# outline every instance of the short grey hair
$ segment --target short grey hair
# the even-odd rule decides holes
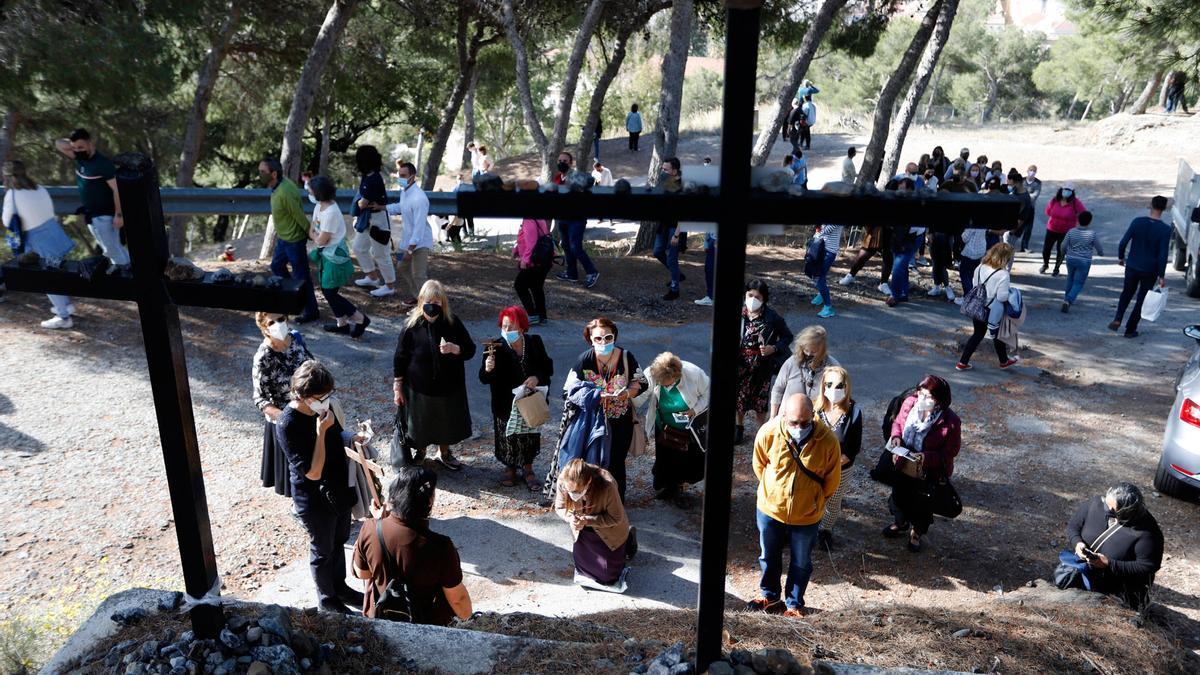
[[[1146,511],[1144,496],[1139,488],[1129,482],[1121,482],[1109,488],[1106,494],[1106,500],[1111,499],[1117,506],[1115,511],[1117,520],[1122,523],[1131,521],[1143,515]]]

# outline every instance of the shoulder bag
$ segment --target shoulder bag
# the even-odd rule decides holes
[[[399,574],[385,540],[382,527],[382,519],[376,519],[376,532],[384,563],[384,570],[388,581],[386,587],[376,600],[371,613],[370,618],[409,623],[415,623],[413,608],[413,604],[409,587]]]
[[[639,457],[643,455],[647,452],[647,440],[645,432],[636,412],[631,397],[630,402],[630,411],[633,422],[633,431],[630,446],[628,452],[628,456]],[[622,355],[624,365],[624,369],[627,382],[632,381],[632,374],[630,371],[628,353],[625,349]]]
[[[801,460],[800,452],[803,448],[797,448],[795,443],[788,437],[786,444],[790,454],[800,470],[807,476],[818,484],[824,489],[825,485],[825,479],[820,476],[806,467]]]
[[[1059,589],[1078,588],[1083,588],[1088,591],[1092,590],[1092,583],[1088,573],[1091,569],[1087,561],[1081,558],[1073,551],[1061,551],[1059,555],[1059,563],[1054,571],[1053,576],[1054,583]],[[1098,536],[1088,548],[1094,552],[1123,526],[1119,522],[1111,526]]]

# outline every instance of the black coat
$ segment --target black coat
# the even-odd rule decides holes
[[[1097,591],[1125,596],[1126,601],[1135,606],[1139,605],[1155,574],[1161,566],[1164,547],[1164,536],[1153,516],[1145,513],[1119,529],[1094,552],[1106,555],[1109,561],[1108,570],[1090,569],[1088,575]],[[1068,544],[1072,550],[1079,541],[1090,548],[1095,540],[1108,529],[1107,506],[1099,495],[1079,507],[1067,526]]]
[[[444,316],[431,323],[422,316],[411,328],[405,327],[400,334],[393,361],[394,377],[405,379],[405,386],[420,394],[435,396],[445,396],[465,391],[465,362],[470,360],[476,354],[476,346],[464,325],[456,318],[448,321]],[[459,354],[440,354],[441,339],[459,346],[461,350]]]
[[[525,357],[523,366],[521,358],[510,345],[502,340],[498,342],[495,352],[495,367],[490,373],[485,370],[486,356],[480,366],[479,379],[481,383],[490,385],[491,393],[491,408],[493,416],[500,419],[507,419],[512,409],[513,395],[512,390],[531,376],[537,377],[539,386],[549,386],[553,372],[553,361],[548,355],[540,336],[527,333],[524,337],[525,347]]]

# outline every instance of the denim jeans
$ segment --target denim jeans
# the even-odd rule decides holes
[[[764,598],[774,601],[780,598],[781,592],[780,577],[782,565],[782,553],[785,546],[790,547],[790,560],[786,581],[785,605],[789,608],[796,609],[804,607],[804,594],[813,571],[811,553],[819,528],[819,523],[803,526],[788,525],[776,520],[756,509],[756,518],[760,536],[760,546],[761,554],[759,560],[761,570],[760,589]]]
[[[582,265],[586,274],[595,274],[597,270],[584,248],[584,235],[586,228],[586,221],[559,221],[561,243],[564,253],[567,275],[574,279],[578,279],[578,264]]]
[[[65,319],[71,316],[68,309],[71,302],[70,297],[65,295],[47,294],[53,308],[54,313],[57,317]]]
[[[710,234],[705,236],[705,270],[706,296],[711,299],[714,295],[715,289],[715,269],[716,247],[716,238]]]
[[[1091,264],[1091,260],[1078,259],[1066,257],[1067,274],[1065,296],[1065,300],[1070,304],[1074,304],[1082,290],[1089,275]]]
[[[676,225],[661,226],[655,238],[653,249],[653,254],[668,270],[670,277],[670,288],[678,291],[681,275],[678,259],[679,249],[678,243],[673,243],[672,238],[676,235],[677,229]]]
[[[119,231],[114,227],[113,216],[93,216],[88,228],[101,246],[104,255],[110,260],[113,265],[130,265],[130,258],[128,252],[121,243]]]
[[[836,252],[831,251],[825,253],[825,258],[821,266],[819,275],[815,278],[815,284],[825,306],[831,306],[832,302],[828,285],[828,274],[836,258]]]
[[[273,274],[282,277],[289,277],[296,280],[310,282],[305,300],[304,316],[315,317],[319,314],[309,267],[307,252],[307,239],[296,242],[289,242],[277,237],[270,267]]]
[[[908,247],[895,253],[891,275],[891,284],[892,296],[898,300],[908,298],[909,290],[909,265],[921,243],[922,238],[912,242]]]

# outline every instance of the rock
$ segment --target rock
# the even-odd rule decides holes
[[[151,640],[142,644],[140,650],[143,657],[147,660],[155,658],[159,653],[159,642]]]
[[[350,654],[361,655],[365,653],[365,649],[360,645],[352,645],[346,648],[346,652]]]
[[[159,599],[157,607],[160,612],[170,612],[176,610],[180,605],[182,601],[182,593],[175,591]]]
[[[656,661],[651,663],[647,669],[642,671],[636,669],[632,672],[643,672],[647,675],[671,675],[671,667],[660,662]],[[643,665],[638,668],[644,667]]]
[[[226,623],[227,628],[235,633],[239,633],[243,632],[249,624],[249,619],[241,615],[228,616]]]
[[[272,675],[270,667],[266,663],[259,661],[253,661],[250,665],[247,671],[247,675]]]
[[[632,187],[628,180],[622,178],[617,180],[616,180],[613,186],[614,190],[614,194],[623,195],[631,193]]]
[[[277,636],[285,643],[290,643],[292,637],[290,616],[285,608],[277,605],[271,605],[266,608],[258,621],[258,625],[266,633]]]
[[[111,620],[119,624],[126,626],[137,624],[148,617],[148,613],[145,609],[138,607],[132,607],[115,612],[110,617]]]
[[[168,259],[165,269],[165,274],[167,278],[173,281],[187,281],[202,280],[205,274],[203,270],[194,264],[190,259],[180,256],[175,256]]]
[[[360,633],[353,631],[348,631],[345,635],[345,640],[350,643],[355,644],[363,642],[364,638]]]
[[[756,671],[752,667],[748,665],[737,665],[734,669],[735,675],[757,675]]]
[[[638,641],[633,638],[629,638],[623,641],[622,646],[626,651],[630,651],[635,650],[638,646]]]
[[[227,627],[221,630],[219,637],[221,643],[231,650],[235,650],[245,645],[244,642],[240,636]]]
[[[260,641],[263,635],[263,629],[259,627],[255,626],[247,629],[245,638],[248,643],[256,643]]]
[[[631,671],[630,670],[631,674],[636,675],[641,675],[647,673],[649,669],[646,663],[638,666]]]
[[[744,665],[749,666],[752,664],[753,655],[750,651],[743,649],[737,649],[730,652],[729,662],[734,666]]]
[[[670,675],[692,675],[695,671],[694,665],[690,662],[682,662],[672,667],[669,671]]]
[[[592,662],[592,667],[598,671],[615,669],[618,665],[609,659],[605,658],[598,658]]]
[[[671,667],[684,661],[685,657],[685,648],[683,642],[676,642],[667,650],[662,653],[657,657],[656,662]]]
[[[142,675],[146,672],[144,664],[137,662],[129,666],[125,671],[125,675]]]
[[[298,658],[305,658],[314,656],[319,652],[320,646],[316,639],[303,633],[295,633],[291,645]]]
[[[194,632],[190,630],[183,632],[180,636],[179,643],[190,643],[194,641],[195,637]]]
[[[973,630],[966,628],[953,632],[952,637],[958,638],[962,638],[971,636]]]
[[[256,661],[265,663],[273,675],[298,675],[299,671],[296,656],[292,649],[285,645],[276,645],[269,647],[258,646],[251,649],[251,655]]]
[[[308,670],[312,668],[313,663],[311,659],[307,658],[303,658],[300,662],[300,665],[303,670]]]
[[[765,651],[767,670],[772,673],[786,674],[799,665],[793,655],[788,651],[784,649],[766,649]]]
[[[184,667],[187,662],[186,658],[182,656],[177,656],[170,659],[169,664],[174,668]]]
[[[210,282],[216,284],[231,284],[235,282],[235,277],[230,270],[223,268],[213,273]]]
[[[758,186],[765,191],[775,193],[787,191],[792,184],[793,176],[790,170],[783,167],[767,172],[762,178]]]
[[[708,674],[711,675],[734,675],[734,668],[728,661],[716,661],[709,665]]]

